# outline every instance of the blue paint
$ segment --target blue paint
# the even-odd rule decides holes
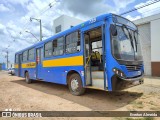
[[[6,70],[6,64],[4,63],[0,63],[1,65],[0,66],[1,66],[0,70]]]
[[[104,83],[107,83],[108,85],[108,90],[111,91],[112,91],[112,77],[114,74],[112,70],[113,68],[117,68],[122,71],[123,71],[127,78],[128,77],[133,77],[138,76],[139,73],[136,71],[128,72],[125,65],[120,65],[117,61],[112,55],[111,50],[110,30],[110,24],[112,24],[113,23],[112,18],[112,14],[105,14],[97,17],[96,16],[96,21],[94,22],[91,20],[87,21],[83,23],[73,27],[67,30],[38,43],[31,46],[16,53],[17,54],[22,54],[23,52],[24,51],[33,48],[35,48],[35,56],[34,60],[27,62],[36,62],[36,51],[37,49],[42,47],[44,50],[44,44],[50,41],[60,37],[68,35],[68,34],[78,30],[82,31],[81,32],[81,37],[82,35],[83,37],[83,32],[90,29],[101,26],[105,26],[103,31],[105,32],[105,41],[103,41],[104,45],[103,51],[104,50],[106,54],[104,60],[105,58],[106,63],[104,64],[105,70],[105,78],[106,78]],[[81,77],[83,85],[84,87],[85,85],[85,79],[84,75],[81,74],[81,71],[84,71],[84,66],[74,66],[54,67],[47,67],[43,68],[42,65],[43,64],[38,64],[36,68],[20,68],[20,75],[18,69],[15,69],[16,76],[25,77],[25,71],[28,71],[30,78],[34,80],[39,79],[41,79],[45,81],[50,82],[67,85],[65,84],[67,84],[66,80],[68,72],[72,70],[78,72]],[[45,60],[47,60],[71,57],[76,56],[83,56],[84,54],[84,45],[83,47],[84,42],[82,37],[81,38],[81,51],[73,54],[65,54],[57,56],[53,56],[48,58],[44,58],[44,54],[40,54],[42,55],[42,61]],[[142,72],[144,71],[143,64],[140,70]],[[22,62],[22,64],[24,63],[26,62]],[[106,90],[105,87],[104,90]]]

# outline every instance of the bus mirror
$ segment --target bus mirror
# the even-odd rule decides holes
[[[111,33],[113,36],[117,36],[117,30],[115,25],[111,24],[110,28],[111,32]]]

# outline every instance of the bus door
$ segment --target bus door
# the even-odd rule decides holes
[[[42,79],[42,69],[43,65],[42,67],[43,57],[43,47],[39,47],[41,48],[37,48],[36,51],[36,78],[38,79]]]
[[[90,57],[91,50],[89,36],[87,33],[84,33],[84,46],[85,44],[84,48],[85,54],[84,52],[85,56],[85,73],[86,85],[91,85],[92,84],[91,75],[91,61],[90,63],[91,55]]]
[[[105,79],[106,75],[105,73],[106,73],[104,68],[105,64],[105,48],[104,26],[104,22],[99,22],[98,24],[94,26],[94,25],[87,27],[83,29],[82,30],[82,38],[84,42],[84,58],[85,74],[85,80],[86,86],[98,88],[102,89],[106,89],[106,83]]]
[[[21,66],[22,62],[22,54],[19,54],[18,57],[18,75],[20,78],[22,70],[22,64]]]

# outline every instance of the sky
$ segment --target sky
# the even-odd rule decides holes
[[[43,40],[53,35],[53,20],[61,15],[66,15],[74,17],[79,19],[86,20],[90,19],[99,15],[106,13],[112,13],[119,14],[140,6],[153,1],[154,0],[0,0],[0,63],[5,62],[6,62],[6,52],[4,51],[8,50],[9,52],[9,59],[10,63],[14,63],[14,54],[18,51],[36,43],[37,43],[37,41],[31,34],[26,32],[27,31],[31,32],[33,34],[39,39],[39,22],[35,20],[30,21],[30,17],[40,19],[42,20],[42,32]],[[133,21],[134,20],[138,19],[155,14],[160,13],[160,2],[157,3],[149,6],[130,13],[123,16]]]

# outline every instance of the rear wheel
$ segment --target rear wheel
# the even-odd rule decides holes
[[[26,83],[30,84],[31,82],[31,78],[30,80],[29,73],[27,71],[25,74],[25,79]]]
[[[78,96],[84,94],[85,90],[85,88],[83,88],[82,82],[80,76],[77,74],[75,73],[73,74],[69,77],[68,84],[70,92],[74,95]]]

